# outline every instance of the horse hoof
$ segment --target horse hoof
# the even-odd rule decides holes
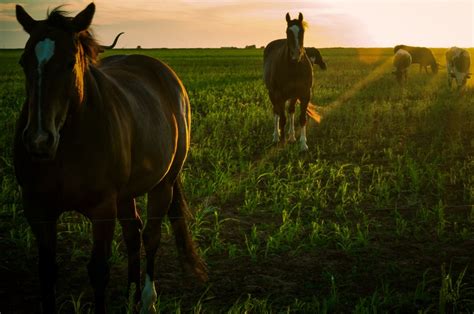
[[[306,143],[301,143],[300,146],[300,150],[303,151],[308,151],[309,149],[309,148]]]

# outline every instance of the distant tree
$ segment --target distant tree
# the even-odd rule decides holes
[[[247,49],[256,49],[256,45],[248,45],[244,48]]]
[[[138,50],[142,49],[141,45],[138,45],[136,49]]]

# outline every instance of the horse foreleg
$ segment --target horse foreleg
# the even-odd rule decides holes
[[[280,97],[271,94],[270,97],[273,106],[274,118],[274,123],[273,142],[276,143],[280,141],[285,143],[285,139],[284,128],[286,123],[285,110],[285,101],[280,99]]]
[[[161,239],[161,228],[163,219],[169,209],[172,198],[172,185],[165,180],[153,189],[153,190],[148,193],[147,220],[143,233],[143,239],[146,255],[146,271],[145,286],[142,292],[141,299],[141,309],[140,313],[156,313],[155,306],[157,298],[157,294],[153,280],[154,276],[154,268],[155,254],[159,247]]]
[[[309,97],[305,98],[307,99],[301,100],[300,101],[300,124],[301,128],[300,139],[300,151],[304,151],[308,150],[306,134],[307,114],[307,109],[309,102]]]
[[[55,294],[55,287],[57,276],[56,253],[57,232],[56,227],[56,217],[50,220],[48,219],[41,220],[37,219],[28,219],[29,222],[37,241],[38,251],[38,267],[41,291],[41,296],[43,313],[56,313]]]
[[[122,227],[123,236],[126,244],[128,257],[128,296],[130,292],[131,285],[135,283],[135,289],[134,300],[136,305],[140,300],[141,291],[140,280],[140,253],[141,241],[140,232],[143,226],[142,222],[138,213],[134,199],[131,199],[122,201],[117,204],[118,214],[119,221]]]
[[[116,204],[109,204],[111,206],[105,210],[110,214],[91,216],[93,236],[93,246],[91,258],[88,267],[88,272],[90,280],[94,290],[95,302],[95,313],[106,313],[105,296],[105,291],[109,280],[110,270],[109,260],[111,255],[111,246],[114,233],[115,223],[115,214]],[[95,213],[105,213],[100,210],[96,210]],[[110,208],[114,211],[109,212]]]
[[[297,98],[292,98],[290,101],[288,110],[289,114],[289,122],[288,141],[290,142],[294,142],[296,141],[295,132],[295,124],[294,120],[295,116],[295,107],[297,100]]]

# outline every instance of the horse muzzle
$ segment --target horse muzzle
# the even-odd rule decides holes
[[[40,130],[32,132],[26,128],[23,133],[23,142],[27,151],[31,157],[33,161],[43,162],[50,161],[54,160],[58,144],[58,136],[56,136],[51,132]]]

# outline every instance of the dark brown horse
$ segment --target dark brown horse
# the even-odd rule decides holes
[[[154,286],[154,257],[160,242],[162,220],[168,215],[174,231],[177,247],[185,267],[203,280],[207,278],[205,265],[197,253],[186,224],[187,210],[179,180],[179,175],[187,155],[190,142],[190,105],[186,91],[178,77],[168,66],[153,58],[139,55],[118,55],[98,61],[97,56],[101,49],[88,30],[95,11],[95,5],[91,3],[75,17],[68,17],[58,9],[53,10],[45,20],[36,21],[20,6],[15,7],[17,19],[29,36],[20,62],[26,76],[26,98],[17,125],[14,146],[14,162],[17,179],[22,189],[24,212],[37,240],[39,255],[39,272],[43,309],[45,313],[55,312],[56,252],[56,222],[60,214],[68,210],[78,211],[91,220],[93,233],[93,248],[88,270],[91,283],[94,289],[96,314],[105,312],[105,291],[109,276],[109,260],[116,219],[120,221],[128,253],[128,268],[129,284],[136,284],[135,302],[142,298],[142,308],[145,312],[153,310],[156,293]],[[147,259],[145,285],[142,293],[140,287],[140,257],[142,221],[135,205],[135,197],[148,193],[147,223],[142,235]]]
[[[438,64],[432,52],[429,48],[423,47],[418,47],[403,45],[398,45],[394,47],[394,53],[397,53],[398,49],[402,49],[406,51],[411,55],[413,64],[419,64],[419,70],[421,73],[423,68],[427,74],[428,72],[427,67],[429,66],[431,67],[432,73],[436,74],[438,71]]]
[[[311,98],[312,76],[312,65],[305,52],[304,47],[304,38],[305,24],[303,21],[303,16],[300,12],[298,19],[291,20],[289,13],[286,14],[287,27],[286,31],[287,39],[279,39],[271,42],[265,47],[264,54],[264,80],[269,93],[270,99],[273,105],[274,117],[274,126],[273,141],[276,142],[280,141],[285,143],[285,136],[284,132],[286,123],[285,108],[286,101],[290,99],[289,110],[290,117],[289,136],[289,141],[296,141],[294,124],[295,106],[297,101],[300,100],[300,124],[301,128],[300,141],[300,146],[301,150],[307,150],[308,148],[306,141],[306,127],[307,117],[306,112]]]
[[[323,59],[321,54],[319,50],[317,48],[313,47],[305,47],[305,51],[308,57],[312,63],[314,65],[318,65],[321,70],[325,71],[327,70],[327,66]]]

